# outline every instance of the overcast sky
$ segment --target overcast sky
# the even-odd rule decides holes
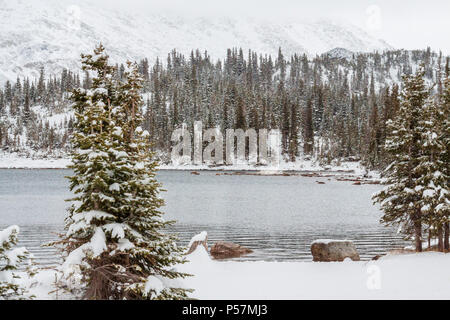
[[[379,38],[383,39],[396,48],[421,49],[430,46],[435,50],[441,50],[446,54],[450,54],[450,0],[333,0],[219,0],[168,0],[162,1],[156,0],[101,0],[110,5],[114,1],[121,5],[125,2],[128,8],[133,4],[141,10],[150,11],[170,10],[183,14],[216,15],[248,15],[256,17],[273,18],[295,18],[299,19],[333,17],[353,23]]]

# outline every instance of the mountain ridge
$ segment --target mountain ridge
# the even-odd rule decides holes
[[[74,7],[69,0],[41,0],[32,2],[20,0],[0,0],[0,81],[13,80],[18,76],[37,77],[40,67],[44,67],[49,75],[58,73],[64,68],[77,72],[80,67],[80,53],[89,52],[100,41],[104,44],[114,63],[148,58],[151,63],[158,57],[164,60],[169,52],[175,49],[186,56],[192,50],[198,49],[202,52],[207,51],[213,59],[220,59],[224,57],[228,48],[241,47],[245,50],[251,49],[259,53],[275,55],[280,46],[286,56],[296,53],[312,55],[324,53],[339,46],[353,52],[368,52],[393,48],[385,42],[371,37],[362,30],[349,24],[327,19],[320,19],[313,21],[300,21],[288,20],[281,22],[255,18],[241,19],[229,17],[186,17],[175,14],[163,13],[139,13],[102,6],[86,0],[79,1]]]

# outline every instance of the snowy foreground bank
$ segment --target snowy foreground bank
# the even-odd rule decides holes
[[[182,280],[184,285],[195,290],[191,297],[199,299],[270,299],[274,300],[281,299],[450,299],[450,254],[432,252],[390,256],[386,256],[376,261],[356,262],[349,261],[332,263],[304,262],[252,262],[218,261],[211,260],[204,248],[199,246],[195,252],[188,256],[190,262],[178,267],[179,271],[187,272],[195,276]],[[30,292],[35,294],[37,299],[56,299],[54,289],[55,271],[42,271],[31,281],[27,281],[28,286],[34,283]],[[60,292],[58,294],[59,299],[74,299]]]
[[[159,167],[160,170],[175,170],[198,171],[208,170],[209,171],[216,171],[223,170],[228,171],[248,171],[252,170],[265,171],[309,171],[313,172],[320,171],[326,171],[335,172],[340,171],[359,176],[367,173],[363,166],[358,162],[343,162],[338,165],[332,165],[322,166],[310,160],[302,160],[300,159],[295,162],[282,162],[279,166],[273,167],[266,167],[246,165],[232,165],[211,167],[206,165],[173,165],[161,164]],[[0,169],[64,169],[71,164],[70,158],[54,158],[50,159],[38,158],[29,158],[21,156],[15,153],[0,152]]]

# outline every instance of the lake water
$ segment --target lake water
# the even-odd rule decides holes
[[[371,203],[371,195],[381,187],[377,185],[365,185],[359,186],[329,178],[312,178],[297,176],[218,175],[214,172],[201,172],[200,176],[181,171],[162,171],[157,175],[167,192],[161,193],[167,204],[163,210],[166,214],[166,219],[174,219],[179,222],[167,232],[177,232],[182,244],[186,244],[192,236],[204,230],[208,232],[210,245],[219,240],[231,241],[253,249],[253,254],[240,258],[240,260],[290,261],[311,260],[310,243],[317,239],[349,239],[354,241],[363,259],[369,259],[390,249],[402,247],[406,244],[394,230],[380,225],[381,211]],[[42,243],[57,239],[57,233],[62,231],[67,203],[63,200],[71,196],[65,176],[72,173],[68,170],[0,170],[0,229],[15,223],[21,227],[20,242],[32,251],[38,264],[51,265],[60,262],[59,254],[52,248],[41,247]],[[322,180],[325,184],[316,183]]]

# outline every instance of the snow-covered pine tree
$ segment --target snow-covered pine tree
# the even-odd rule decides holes
[[[116,197],[115,206],[120,214],[122,226],[113,228],[111,236],[115,232],[120,231],[119,243],[126,248],[126,257],[128,261],[127,272],[129,279],[124,279],[127,283],[122,294],[128,299],[185,299],[189,290],[170,286],[172,279],[183,278],[188,275],[175,271],[172,266],[186,262],[182,256],[183,249],[176,246],[176,238],[162,233],[163,229],[172,224],[174,221],[164,221],[160,208],[164,203],[159,194],[161,187],[155,177],[157,163],[153,158],[150,146],[149,133],[141,128],[144,118],[142,112],[143,101],[141,94],[143,79],[139,72],[138,65],[128,62],[123,75],[125,81],[118,90],[119,111],[117,115],[118,121],[114,130],[114,149],[125,154],[118,159],[117,167],[114,171],[116,184],[112,186]]]
[[[415,191],[421,194],[421,211],[429,227],[429,240],[433,237],[437,237],[439,251],[443,251],[444,247],[443,242],[443,237],[444,225],[448,221],[449,203],[449,198],[448,185],[449,177],[447,173],[448,162],[442,156],[445,152],[446,147],[445,142],[445,131],[444,127],[445,123],[445,110],[440,105],[438,100],[430,98],[421,110],[421,116],[418,123],[418,127],[421,132],[421,137],[422,147],[418,165],[413,170],[413,174],[418,176]]]
[[[83,71],[95,74],[91,89],[76,88],[71,96],[75,113],[75,119],[73,133],[71,140],[73,150],[71,156],[73,164],[70,168],[74,171],[73,176],[69,177],[71,191],[75,193],[66,222],[67,231],[63,241],[64,249],[68,254],[63,265],[63,270],[66,277],[71,277],[80,270],[88,287],[91,285],[93,268],[92,263],[102,255],[107,248],[106,236],[102,227],[116,221],[115,215],[110,214],[112,205],[115,200],[111,195],[110,186],[114,183],[111,176],[111,168],[114,164],[110,160],[111,135],[112,127],[112,111],[116,104],[115,89],[112,80],[114,69],[108,65],[108,57],[104,52],[104,47],[100,45],[94,51],[93,55],[82,55]]]
[[[446,192],[447,190],[446,199],[446,206],[441,206],[437,208],[438,212],[444,217],[443,231],[444,237],[444,248],[448,253],[450,250],[450,195],[448,186],[450,174],[450,165],[449,167],[450,159],[450,81],[449,58],[447,58],[446,69],[446,77],[444,81],[444,91],[440,100],[443,123],[442,124],[442,133],[441,138],[442,142],[445,147],[443,152],[441,154],[441,162],[444,166],[442,170],[447,179]]]
[[[422,67],[415,74],[403,77],[404,88],[402,95],[401,105],[395,118],[387,124],[389,132],[386,142],[386,151],[391,154],[393,161],[384,171],[384,183],[386,187],[374,195],[373,199],[380,204],[384,214],[381,221],[387,225],[400,225],[404,234],[410,238],[414,238],[416,251],[422,251],[422,224],[424,217],[421,210],[423,205],[422,200],[423,187],[420,180],[422,172],[414,169],[419,165],[422,152],[422,129],[419,124],[423,112],[423,108],[428,98],[429,94],[423,79],[424,72]]]
[[[313,151],[314,145],[314,139],[313,118],[312,119],[313,114],[312,99],[308,98],[304,112],[304,154],[307,155],[312,155],[314,150]]]
[[[68,277],[81,270],[85,298],[92,299],[182,299],[187,297],[187,290],[171,285],[173,279],[186,276],[173,270],[173,266],[184,261],[174,239],[161,233],[161,229],[171,223],[165,222],[159,209],[164,202],[158,197],[160,187],[155,178],[155,163],[149,150],[148,134],[138,127],[142,121],[141,107],[142,103],[140,92],[142,79],[138,75],[137,67],[125,73],[125,82],[121,83],[114,76],[115,69],[108,64],[108,57],[100,44],[91,55],[83,55],[83,70],[94,73],[91,90],[75,89],[72,96],[76,119],[72,141],[74,150],[72,155],[74,175],[70,177],[70,188],[75,194],[66,223],[67,234],[62,242],[68,254],[63,265],[64,274]]]
[[[18,267],[21,262],[29,257],[29,253],[24,247],[14,248],[17,244],[18,240],[19,228],[18,226],[10,226],[4,230],[0,230],[0,300],[17,299],[21,299],[25,298],[26,290],[17,283],[17,278],[19,278],[14,272]]]

